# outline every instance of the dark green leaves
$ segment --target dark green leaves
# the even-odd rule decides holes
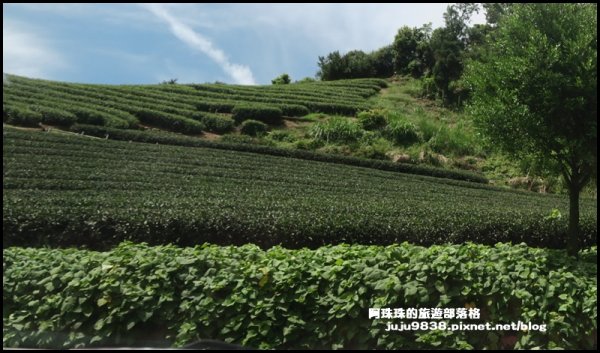
[[[387,336],[384,323],[368,319],[368,307],[407,308],[479,308],[489,323],[531,322],[548,325],[547,332],[532,331],[520,334],[517,348],[593,348],[597,319],[596,247],[582,253],[580,261],[575,261],[560,251],[499,244],[493,247],[472,244],[424,248],[407,244],[388,246],[330,246],[312,250],[290,250],[278,247],[265,252],[253,245],[238,247],[201,246],[190,248],[124,243],[111,251],[103,253],[69,249],[63,250],[10,248],[3,251],[4,346],[63,348],[79,346],[147,345],[158,340],[179,346],[201,339],[216,339],[257,348],[403,348],[420,349],[469,347],[479,349],[498,347],[507,331],[488,336],[477,331],[396,332]],[[41,283],[49,274],[48,268],[59,268],[55,290],[49,291]],[[437,276],[456,263],[466,265],[457,267],[442,281]],[[68,283],[75,277],[80,278],[80,287],[71,287]],[[101,264],[112,264],[111,270],[101,271]]]
[[[565,197],[502,190],[479,184],[303,160],[221,149],[199,148],[99,140],[84,137],[24,132],[5,128],[3,145],[4,159],[3,180],[4,191],[3,234],[4,246],[17,245],[38,246],[42,245],[83,246],[104,250],[124,240],[146,241],[153,244],[175,243],[189,245],[207,242],[239,245],[251,242],[264,247],[282,244],[288,247],[315,247],[334,243],[392,244],[406,240],[422,244],[471,241],[490,244],[500,241],[525,242],[532,246],[563,247],[567,219],[545,219],[550,209],[567,210]],[[594,244],[597,235],[596,206],[592,200],[582,200],[582,226],[587,244]],[[57,284],[51,281],[43,283],[51,289]],[[440,277],[453,268],[441,268]]]
[[[336,82],[316,82],[273,87],[269,86],[199,85],[167,85],[121,86],[73,84],[31,79],[8,75],[11,84],[4,87],[3,121],[14,125],[36,126],[40,123],[69,126],[76,122],[120,129],[137,128],[143,125],[189,134],[197,134],[205,130],[220,133],[229,132],[233,127],[233,121],[229,116],[230,112],[238,122],[247,119],[254,119],[277,124],[283,116],[302,116],[312,112],[351,115],[366,108],[366,98],[376,93],[385,85],[385,81],[377,79],[347,80]]]

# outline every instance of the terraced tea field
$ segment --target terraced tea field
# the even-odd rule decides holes
[[[144,241],[153,244],[174,243],[188,245],[209,242],[224,245],[252,243],[267,247],[279,244],[292,248],[344,243],[382,245],[408,241],[418,244],[461,243],[467,241],[490,244],[500,241],[524,242],[534,246],[562,247],[568,218],[552,219],[548,216],[554,208],[567,215],[567,201],[565,197],[503,190],[481,184],[365,168],[228,150],[115,141],[82,136],[20,131],[5,127],[3,134],[3,246],[82,246],[94,249],[106,249],[124,240]],[[585,198],[582,204],[582,226],[587,244],[595,244],[597,229],[596,202]]]
[[[284,87],[261,86],[257,87],[213,84],[183,85],[96,85],[65,83],[31,79],[8,74],[8,84],[4,85],[3,98],[3,121],[18,125],[36,126],[39,122],[67,126],[77,123],[93,124],[119,128],[137,128],[141,125],[149,125],[171,131],[196,134],[206,131],[221,133],[231,130],[235,124],[231,117],[236,117],[236,107],[250,109],[252,115],[244,118],[262,119],[265,110],[276,110],[276,119],[268,122],[279,123],[282,117],[296,117],[315,112],[350,115],[367,108],[367,99],[387,84],[382,79],[362,79],[294,84]]]
[[[385,6],[386,13],[408,13],[427,24],[414,28],[399,17],[395,36],[378,6],[301,8],[161,4],[77,7],[4,5],[3,151],[3,349],[159,349],[464,350],[597,350],[597,30],[597,5],[551,4],[469,3],[421,7],[411,4]],[[323,27],[302,15],[336,12],[328,26],[358,36],[387,32],[393,41],[377,49],[328,49],[337,33],[314,33]],[[222,79],[244,84],[208,83],[180,84],[177,77],[157,84],[92,84],[88,82],[148,83],[177,75],[182,81]],[[12,73],[70,81],[26,78]],[[302,63],[307,54],[318,60]]]

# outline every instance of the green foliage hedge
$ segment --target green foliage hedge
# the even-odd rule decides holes
[[[42,106],[31,106],[31,109],[38,112],[42,115],[42,122],[53,125],[66,126],[70,126],[77,122],[77,116],[71,112],[60,109],[49,108]]]
[[[358,113],[357,117],[359,122],[363,128],[363,129],[368,130],[376,130],[384,128],[387,124],[387,120],[383,112],[383,111],[374,110],[370,111],[365,111]]]
[[[242,121],[251,119],[261,121],[268,124],[276,124],[281,123],[282,119],[282,110],[276,107],[256,104],[239,104],[234,107],[232,111],[232,117],[237,123],[241,123]]]
[[[285,116],[295,117],[299,117],[304,116],[310,113],[309,109],[306,106],[297,104],[281,104],[277,106],[282,110],[282,114]]]
[[[42,122],[42,114],[23,106],[3,106],[3,122],[9,124],[27,126],[38,126],[38,124]]]
[[[190,134],[194,134],[201,133],[205,127],[202,122],[186,118],[178,117],[168,113],[146,109],[140,109],[135,112],[135,115],[141,122],[168,129],[174,131]]]
[[[72,107],[69,111],[75,115],[80,123],[88,124],[101,125],[113,128],[127,129],[130,125],[127,121],[120,119],[102,111],[94,109],[88,108],[76,107]]]
[[[50,108],[46,106],[36,105],[19,105],[15,106],[5,106],[3,110],[3,121],[10,124],[25,126],[38,126],[39,123],[43,123],[68,127],[74,124],[79,119],[76,115],[69,111],[57,108]],[[96,115],[92,116],[89,111],[83,110],[74,110],[83,120],[92,123],[97,123],[102,124],[110,120],[115,120],[106,117]],[[109,122],[108,126],[118,127],[128,127],[124,124],[112,124]]]
[[[234,128],[235,124],[234,120],[228,117],[219,116],[215,115],[207,115],[203,114],[199,119],[204,125],[206,130],[214,133],[221,134],[232,131]]]
[[[231,113],[236,105],[233,101],[203,101],[195,104],[197,109],[201,111],[213,112],[217,113]],[[310,113],[310,112],[306,106],[298,104],[287,104],[283,103],[281,104],[274,104],[273,107],[279,108],[281,111],[283,116],[297,117],[306,115]]]
[[[367,109],[367,106],[346,105],[342,104],[333,104],[317,102],[305,102],[307,108],[312,112],[317,112],[329,114],[341,115],[350,116],[354,116],[358,111]]]
[[[246,120],[242,122],[240,129],[240,132],[243,134],[256,137],[257,136],[263,135],[267,132],[268,128],[268,126],[264,123],[260,121],[249,119],[251,120]]]
[[[110,252],[18,248],[3,250],[3,346],[52,348],[167,345],[181,346],[199,339],[215,339],[254,348],[307,349],[495,349],[504,348],[531,349],[594,349],[597,329],[597,247],[582,252],[580,260],[567,257],[563,251],[531,248],[523,245],[498,244],[492,247],[470,244],[424,248],[407,244],[388,246],[337,245],[311,250],[288,250],[277,247],[264,251],[253,245],[238,247],[201,246],[190,248],[124,243]],[[408,319],[368,319],[368,310],[372,308],[479,308],[481,320],[428,320],[433,321],[503,324],[520,321],[547,325],[547,331],[418,331],[386,332],[387,323],[412,322]]]
[[[196,103],[196,108],[201,111],[205,111],[219,113],[231,113],[231,112],[235,106],[235,102],[217,101],[202,101]]]
[[[15,111],[10,115],[9,124],[35,126],[40,122],[70,126],[74,115],[77,123],[99,125],[115,128],[139,128],[139,116],[144,124],[149,124],[166,130],[194,134],[199,133],[202,129],[198,122],[205,124],[208,131],[220,133],[231,130],[230,122],[201,112],[231,113],[235,106],[240,105],[254,107],[249,114],[257,113],[254,108],[265,106],[281,110],[275,114],[270,110],[259,116],[242,117],[245,113],[239,112],[240,119],[256,119],[269,124],[281,122],[281,116],[303,116],[311,112],[324,112],[353,115],[355,111],[366,109],[367,103],[366,98],[378,92],[382,83],[368,79],[362,80],[351,80],[329,83],[317,82],[299,85],[271,86],[201,85],[90,85],[48,81],[8,75],[11,84],[4,86],[3,103]],[[41,108],[50,110],[41,118],[34,112]],[[3,109],[4,113],[3,121],[8,122],[7,109]]]

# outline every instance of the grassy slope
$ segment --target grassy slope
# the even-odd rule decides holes
[[[389,82],[389,87],[382,90],[379,94],[372,97],[368,101],[373,108],[387,111],[390,121],[401,119],[409,121],[417,127],[422,137],[420,142],[407,146],[398,146],[385,139],[379,139],[368,145],[362,143],[348,144],[328,144],[324,146],[317,145],[316,149],[323,152],[336,153],[369,157],[368,147],[376,150],[382,158],[393,160],[401,159],[410,163],[423,164],[446,168],[469,170],[483,173],[494,185],[507,186],[510,179],[523,176],[517,164],[498,154],[485,150],[472,125],[463,114],[442,107],[432,100],[417,98],[420,91],[419,82],[409,78],[402,78],[401,80]],[[295,145],[312,147],[315,143],[309,139],[310,122],[303,122],[298,126],[286,127],[293,137],[302,142]],[[322,122],[332,117],[322,114],[313,114],[308,117],[313,122]],[[294,147],[294,143],[274,141],[277,146]]]
[[[325,152],[372,157],[372,151],[376,150],[378,157],[394,160],[400,159],[411,163],[431,165],[444,168],[468,170],[483,174],[494,185],[524,189],[534,191],[556,193],[566,193],[558,177],[549,176],[544,179],[532,177],[520,168],[517,162],[485,146],[470,120],[465,114],[442,107],[436,102],[420,97],[421,88],[418,80],[406,77],[388,81],[388,87],[381,90],[379,94],[370,97],[368,101],[372,108],[386,112],[389,120],[406,120],[417,126],[422,140],[409,146],[398,146],[385,139],[379,139],[370,144],[360,142],[352,144],[328,144],[324,146],[317,145],[316,149]],[[299,127],[292,127],[293,135],[298,139],[306,138],[301,145],[310,148],[315,143],[308,139],[311,124],[305,122]],[[587,197],[596,198],[596,185],[592,183],[584,189],[583,194]],[[312,122],[323,122],[331,117],[321,114],[310,115]],[[295,147],[292,143],[275,141],[275,144],[287,147]]]

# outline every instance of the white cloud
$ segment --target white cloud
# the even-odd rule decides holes
[[[294,4],[237,4],[235,5],[172,5],[168,8],[183,21],[198,26],[228,30],[241,28],[260,31],[284,31],[298,35],[308,41],[302,45],[318,46],[322,50],[330,48],[345,50],[356,49],[369,49],[390,43],[398,28],[405,24],[417,26],[430,21],[437,22],[430,17],[439,17],[441,23],[443,10],[432,11],[432,7],[443,8],[438,4]]]
[[[64,61],[73,41],[79,41],[76,30],[56,36],[65,52],[55,50],[57,41],[50,41],[49,32],[52,28],[34,28],[21,22],[15,22],[14,18],[25,18],[31,14],[69,23],[74,20],[100,28],[119,29],[123,31],[122,41],[115,39],[115,44],[105,48],[90,37],[77,47],[78,53],[70,55],[71,61],[81,57],[81,51],[96,52],[109,62],[115,62],[136,72],[161,69],[160,76],[169,75],[165,79],[193,75],[194,80],[214,80],[216,75],[223,75],[218,80],[252,84],[257,81],[268,83],[274,75],[284,72],[297,76],[312,76],[316,69],[317,56],[337,50],[344,52],[357,49],[369,52],[391,43],[398,29],[405,25],[413,27],[431,22],[434,28],[444,25],[443,14],[449,3],[383,4],[153,4],[149,5],[127,4],[4,4],[4,71],[23,75],[52,78],[66,68],[73,71]],[[188,57],[170,58],[179,62],[179,67],[165,65],[161,49],[163,42],[147,48],[145,40],[119,45],[143,34],[143,40],[168,31],[195,53],[199,52],[214,61],[220,70],[211,65],[198,70],[181,64]],[[472,23],[486,22],[483,12],[474,16]],[[19,26],[5,24],[8,16]],[[237,57],[243,57],[243,64],[235,62]],[[91,62],[101,59],[96,55]],[[88,62],[80,68],[89,67]],[[61,29],[54,28],[56,34]]]
[[[141,11],[137,4],[103,4],[81,3],[12,3],[2,5],[7,9],[19,10],[23,12],[43,14],[45,16],[60,17],[66,20],[73,19],[106,23],[108,25],[126,25],[131,28],[145,29],[150,25],[156,24],[158,20],[147,16],[147,12]]]
[[[65,59],[61,54],[51,47],[48,40],[36,30],[23,24],[12,21],[4,21],[3,26],[3,72],[19,75],[38,78],[52,78],[54,72],[68,67]]]
[[[302,38],[303,42],[290,43],[285,45],[301,45],[326,51],[339,50],[343,52],[355,49],[370,51],[391,43],[398,29],[403,26],[418,27],[430,22],[436,28],[444,25],[443,14],[450,3],[359,4],[226,4],[168,4],[169,11],[181,21],[194,28],[207,28],[215,31],[248,30],[259,32],[292,34],[296,38]],[[473,15],[473,23],[485,23],[485,18],[483,12]]]
[[[163,6],[156,4],[143,5],[156,16],[166,22],[169,26],[172,33],[178,38],[189,46],[205,54],[219,65],[236,83],[243,84],[256,84],[252,72],[249,67],[239,64],[231,63],[225,53],[220,49],[214,46],[211,41],[195,31],[188,25],[179,20],[170,14]]]

